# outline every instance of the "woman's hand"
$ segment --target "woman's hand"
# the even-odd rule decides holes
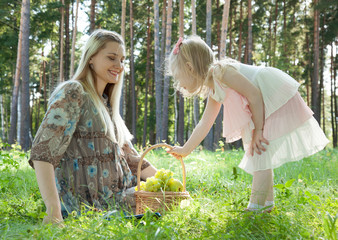
[[[61,204],[59,198],[58,192],[56,186],[54,169],[51,163],[40,161],[33,161],[34,166],[39,187],[41,195],[45,204],[47,211],[46,209],[47,216],[44,217],[43,222],[44,224],[53,223],[59,223],[64,221],[61,214]]]
[[[269,144],[268,140],[264,138],[263,134],[263,130],[261,129],[254,129],[253,134],[250,150],[251,155],[253,156],[255,151],[258,155],[261,155],[262,151],[266,151],[266,149],[263,145],[262,143],[265,143],[266,145],[270,145]]]
[[[151,165],[141,171],[141,179],[145,181],[148,177],[151,177],[155,175],[157,171],[157,169],[155,168]]]
[[[183,147],[177,146],[175,146],[170,150],[166,152],[172,155],[176,158],[178,159],[182,157],[183,158],[190,154],[192,152],[187,150]]]
[[[43,220],[43,224],[48,224],[52,223],[53,224],[57,224],[61,227],[63,227],[63,219],[60,210],[56,210],[58,208],[56,208],[55,207],[55,211],[51,210],[52,209],[47,209],[46,213],[47,213]]]

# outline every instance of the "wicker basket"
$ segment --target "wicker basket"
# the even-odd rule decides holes
[[[162,192],[151,192],[140,190],[140,180],[141,168],[143,160],[146,154],[153,149],[161,147],[165,147],[171,149],[172,149],[172,146],[165,144],[156,144],[146,149],[141,156],[137,171],[137,187],[138,191],[135,192],[136,202],[136,214],[142,214],[148,209],[153,210],[151,211],[163,213],[165,211],[170,209],[173,204],[179,204],[182,200],[190,198],[189,194],[186,190],[186,177],[185,166],[181,157],[180,160],[182,166],[183,178],[183,192],[174,192],[168,191]]]

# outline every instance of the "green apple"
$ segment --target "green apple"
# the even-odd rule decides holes
[[[171,191],[178,192],[182,192],[183,190],[183,184],[179,180],[171,178],[169,181],[168,185],[169,185]]]

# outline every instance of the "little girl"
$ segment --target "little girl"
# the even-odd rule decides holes
[[[167,64],[167,69],[174,79],[174,86],[185,96],[199,95],[208,97],[208,101],[203,115],[188,141],[182,147],[178,146],[168,152],[177,157],[185,157],[195,149],[205,137],[214,123],[222,104],[224,105],[223,128],[223,135],[228,143],[242,138],[245,154],[239,165],[240,168],[253,175],[252,191],[249,204],[246,210],[253,211],[262,210],[270,212],[274,205],[273,182],[273,169],[278,167],[287,162],[297,161],[323,149],[329,142],[313,116],[313,112],[305,103],[298,92],[299,83],[285,73],[275,68],[246,65],[227,58],[216,62],[213,52],[201,38],[193,36],[185,40],[180,38],[170,55]]]

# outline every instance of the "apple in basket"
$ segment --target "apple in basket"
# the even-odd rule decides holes
[[[152,192],[166,191],[181,192],[183,191],[183,184],[178,180],[173,178],[173,172],[169,170],[166,170],[162,168],[156,172],[155,176],[148,178],[147,178],[146,182],[140,182],[140,190],[142,190]],[[135,187],[136,192],[137,191],[137,187]]]
[[[182,192],[183,190],[183,186],[182,182],[176,179],[172,178],[169,181],[168,186],[169,184],[170,191],[177,192]]]

